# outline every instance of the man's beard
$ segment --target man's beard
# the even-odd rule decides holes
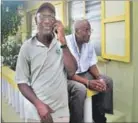
[[[48,33],[44,35],[44,38],[49,42],[51,42],[54,37],[54,34],[52,33]]]

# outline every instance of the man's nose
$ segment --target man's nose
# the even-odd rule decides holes
[[[50,21],[50,19],[46,18],[44,19],[44,23],[49,23]]]

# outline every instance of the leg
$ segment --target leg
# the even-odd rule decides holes
[[[106,83],[108,88],[106,92],[104,92],[104,109],[106,113],[113,114],[113,81],[110,77],[103,75],[102,76],[102,77]]]
[[[93,120],[97,123],[105,123],[106,121],[105,113],[108,113],[113,114],[113,82],[111,78],[107,76],[103,75],[102,76],[102,77],[106,83],[108,88],[106,92],[99,93],[96,95],[92,97],[93,103],[92,102],[93,108]],[[86,76],[90,79],[93,79],[92,77],[90,78],[90,75],[88,75]]]
[[[104,93],[98,93],[98,94],[93,96],[92,99],[92,113],[93,111],[92,116],[95,123],[105,123],[106,121],[105,113],[104,108],[104,104],[103,106],[104,102]],[[85,76],[84,75],[82,76],[87,78],[90,80],[95,79],[88,73],[86,73]]]
[[[68,81],[68,85],[69,101],[70,117],[70,123],[79,123],[83,122],[84,105],[84,104],[86,96],[86,87],[82,84],[75,81],[70,80]]]
[[[98,93],[98,94],[93,96],[92,99],[92,108],[93,106],[92,110],[93,114],[93,119],[95,123],[106,123],[106,119],[105,114],[104,107],[103,103],[104,105],[104,94],[102,93]]]

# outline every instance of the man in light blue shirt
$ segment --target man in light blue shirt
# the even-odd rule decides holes
[[[67,44],[72,54],[75,58],[77,62],[78,68],[75,75],[71,78],[75,81],[68,82],[69,100],[71,97],[72,101],[69,106],[70,108],[71,119],[71,123],[78,123],[83,120],[83,108],[86,92],[86,87],[92,90],[95,90],[99,92],[98,94],[93,97],[93,118],[94,122],[99,123],[106,123],[105,110],[109,113],[113,113],[112,108],[113,104],[112,103],[112,79],[106,76],[101,75],[96,65],[97,63],[97,59],[95,51],[93,46],[91,42],[89,42],[90,37],[91,33],[91,28],[90,23],[86,20],[80,20],[75,23],[75,34],[72,34],[66,37]],[[76,92],[77,93],[75,97],[74,98],[73,94],[75,95]],[[75,88],[73,92],[71,88]],[[108,107],[105,105],[104,104],[108,104]],[[104,103],[104,100],[106,100],[106,103]]]

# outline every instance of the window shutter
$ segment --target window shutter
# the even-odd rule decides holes
[[[130,1],[102,1],[102,56],[105,58],[119,61],[128,62],[130,61]]]

